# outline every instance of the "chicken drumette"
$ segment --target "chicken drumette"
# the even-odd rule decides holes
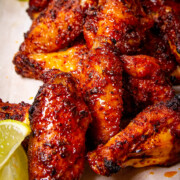
[[[99,174],[108,176],[119,171],[119,169],[125,167],[129,166],[138,167],[142,167],[154,165],[159,165],[163,166],[172,165],[180,160],[179,152],[180,154],[180,95],[176,95],[175,97],[170,100],[166,102],[160,102],[146,108],[134,118],[126,128],[109,140],[107,144],[101,145],[94,151],[88,153],[88,160],[91,167],[95,172]]]

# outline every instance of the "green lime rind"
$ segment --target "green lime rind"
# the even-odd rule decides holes
[[[4,165],[0,171],[0,180],[27,180],[29,179],[28,174],[28,161],[27,156],[22,146],[20,145],[15,151],[12,155]]]
[[[31,131],[30,126],[24,123],[14,120],[6,119],[8,120],[4,120],[0,121],[0,170],[3,166],[14,152],[19,146],[24,139],[25,137],[29,135]]]

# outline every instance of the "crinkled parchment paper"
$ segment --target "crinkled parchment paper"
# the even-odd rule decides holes
[[[28,16],[25,11],[27,7],[27,2],[21,2],[17,0],[0,0],[0,97],[4,101],[8,101],[13,103],[17,103],[22,101],[26,102],[31,103],[33,102],[33,98],[36,94],[38,89],[42,82],[36,80],[28,79],[23,78],[15,73],[14,68],[12,61],[14,55],[18,50],[20,44],[23,40],[23,34],[29,29],[31,22],[30,18]],[[152,167],[135,169],[131,168],[122,169],[119,173],[111,177],[107,177],[99,176],[92,172],[90,168],[86,165],[85,171],[82,177],[82,180],[165,180],[169,179],[174,180],[180,180],[180,163],[168,168]],[[165,172],[175,171],[176,174],[170,178],[166,177]]]

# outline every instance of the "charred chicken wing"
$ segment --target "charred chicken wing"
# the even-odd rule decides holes
[[[42,86],[40,88],[37,94],[34,102],[29,111],[31,128],[32,128],[32,134],[30,138],[29,146],[28,150],[29,166],[29,174],[31,180],[38,179],[79,179],[84,167],[85,145],[85,136],[88,126],[91,121],[91,117],[89,113],[88,109],[76,88],[74,81],[70,75],[66,74],[57,74],[46,83]]]
[[[152,106],[148,107],[136,116],[130,123],[126,128],[109,140],[107,144],[101,145],[94,151],[88,153],[88,160],[91,167],[96,173],[109,176],[110,174],[115,173],[122,167],[132,166],[135,167],[143,167],[153,165],[158,165],[165,166],[173,164],[180,160],[179,152],[180,154],[180,96],[178,95],[166,102],[160,102]]]
[[[45,79],[42,75],[45,71],[52,69],[58,69],[64,72],[68,72],[72,74],[72,76],[76,78],[78,82],[78,86],[81,91],[84,98],[88,105],[93,117],[93,122],[90,129],[92,129],[91,135],[90,135],[93,140],[94,144],[98,144],[107,142],[112,136],[119,132],[120,121],[123,109],[122,100],[122,66],[120,61],[118,57],[112,51],[105,48],[93,49],[89,53],[85,45],[77,45],[67,50],[62,52],[43,54],[33,54],[26,56],[21,53],[16,55],[14,62],[16,66],[16,71],[26,77],[31,77],[39,79]],[[49,72],[46,73],[48,76]]]
[[[88,48],[94,48],[101,47],[103,43],[104,44],[109,44],[113,47],[115,47],[123,54],[131,54],[136,52],[140,45],[140,44],[144,37],[143,34],[144,34],[144,30],[140,24],[141,24],[139,18],[136,17],[134,12],[137,6],[136,2],[133,7],[132,3],[135,1],[122,1],[112,0],[108,0],[106,1],[100,1],[99,4],[99,9],[97,10],[86,18],[86,22],[84,26],[84,35]]]
[[[125,71],[128,75],[127,82],[127,88],[129,92],[132,96],[137,107],[141,109],[141,110],[149,105],[153,104],[160,101],[165,101],[173,97],[174,95],[174,91],[169,83],[166,79],[164,74],[161,69],[159,63],[158,65],[158,60],[152,57],[143,55],[131,56],[127,56],[123,55],[121,59],[123,63],[123,67]]]
[[[78,0],[72,1],[74,0],[62,0],[64,1],[57,0],[53,0],[43,12],[34,20],[30,29],[26,35],[25,34],[25,39],[20,48],[20,51],[23,51],[27,53],[44,52],[53,52],[65,47],[72,41],[82,32],[83,20],[83,13]]]

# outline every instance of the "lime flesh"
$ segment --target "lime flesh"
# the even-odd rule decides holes
[[[0,180],[27,180],[29,179],[28,174],[28,162],[26,154],[22,146],[19,146],[16,150],[4,165],[1,169],[0,172]]]
[[[27,135],[29,135],[31,131],[29,126],[27,124],[14,120],[4,120],[0,121],[0,170],[8,160],[10,157],[20,145],[21,143]]]

